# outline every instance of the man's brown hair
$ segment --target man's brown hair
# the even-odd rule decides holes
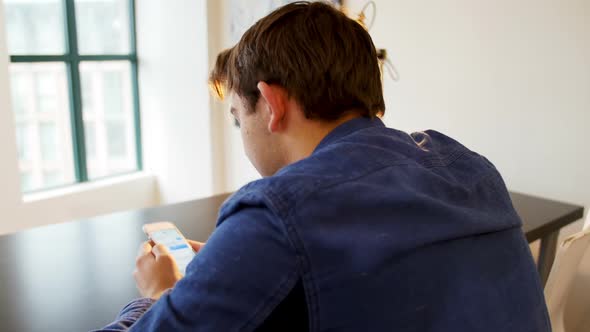
[[[301,1],[289,4],[279,8],[257,22],[249,28],[235,46],[220,53],[210,76],[210,83],[222,99],[225,91],[232,91],[246,100],[248,109],[253,110],[260,96],[257,85],[259,81],[282,86],[301,106],[307,118],[311,119],[334,120],[340,118],[347,110],[356,109],[364,116],[371,117],[384,113],[385,109],[382,89],[381,74],[376,49],[369,34],[361,25],[326,3]]]

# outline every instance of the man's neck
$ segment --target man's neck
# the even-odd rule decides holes
[[[361,116],[355,112],[345,113],[344,116],[334,121],[326,121],[308,120],[304,121],[301,130],[297,130],[285,140],[285,144],[289,147],[283,151],[288,151],[286,158],[286,165],[288,165],[303,159],[309,157],[322,140],[332,131],[337,127],[344,123]]]

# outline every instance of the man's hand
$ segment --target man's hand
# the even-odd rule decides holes
[[[143,297],[151,298],[157,300],[165,290],[174,287],[177,281],[182,278],[174,258],[165,246],[160,244],[153,246],[153,243],[145,242],[140,246],[138,255],[136,259],[136,268],[133,274],[138,289]],[[204,244],[197,241],[187,240],[195,252],[198,252]]]

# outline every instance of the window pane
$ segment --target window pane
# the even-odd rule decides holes
[[[24,115],[27,109],[30,109],[27,104],[29,101],[27,100],[28,86],[30,83],[28,82],[27,75],[19,73],[14,73],[11,77],[11,88],[12,106],[16,117],[20,118],[20,117]]]
[[[21,190],[24,192],[30,191],[33,189],[32,182],[32,177],[30,173],[21,173],[20,177],[21,185]]]
[[[136,170],[137,166],[135,142],[135,133],[130,64],[128,61],[106,61],[104,62],[82,62],[80,66],[83,100],[83,116],[86,130],[85,134],[86,138],[87,163],[89,178],[96,178]]]
[[[81,79],[81,85],[86,88],[82,90],[82,103],[84,106],[85,112],[90,113],[94,112],[93,111],[92,106],[95,105],[95,101],[93,99],[92,91],[96,90],[93,86],[94,83],[91,76],[87,75],[88,76],[82,76]]]
[[[43,177],[44,185],[47,187],[55,187],[60,185],[61,184],[62,174],[58,171],[45,171],[47,172],[43,172]]]
[[[92,162],[95,157],[96,159],[96,135],[95,124],[91,122],[86,121],[85,124],[85,129],[86,151],[86,156],[90,163],[91,162]]]
[[[7,37],[8,41],[8,52],[13,55],[22,54],[65,54],[65,32],[64,28],[63,5],[61,0],[4,0],[5,8]]]
[[[54,74],[45,72],[40,72],[35,75],[36,77],[36,89],[38,105],[38,112],[55,112],[59,109],[57,97],[58,95],[57,88],[58,88],[55,84]]]
[[[125,123],[120,121],[111,121],[106,122],[107,144],[107,155],[112,158],[119,158],[127,156],[127,148],[126,144],[120,144],[126,141]]]
[[[80,54],[125,54],[130,53],[130,43],[129,0],[77,0],[75,3],[78,32],[78,46]]]
[[[41,150],[41,154],[42,160],[47,161],[55,161],[57,157],[57,132],[55,123],[47,122],[49,123],[40,123],[39,128],[40,140]]]
[[[68,184],[75,182],[69,102],[67,73],[65,63],[10,63],[10,71],[13,109],[15,114],[17,143],[21,178],[21,188],[25,191],[38,190],[53,186]]]
[[[30,139],[31,136],[30,131],[30,126],[25,124],[17,124],[16,129],[16,133],[18,153],[19,160],[27,161],[31,159],[31,148],[32,150]]]
[[[121,114],[123,111],[123,87],[124,73],[120,71],[107,71],[103,73],[103,87],[105,96],[109,96],[108,100],[105,100],[105,112],[111,114]]]

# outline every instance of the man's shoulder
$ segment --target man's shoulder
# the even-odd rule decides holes
[[[424,187],[424,181],[433,177],[447,179],[447,182],[453,181],[455,187],[468,187],[480,179],[492,177],[502,179],[490,162],[480,155],[470,150],[455,140],[439,132],[431,130],[410,134],[383,127],[357,132],[330,143],[317,150],[309,157],[287,166],[272,176],[253,181],[242,187],[226,201],[220,213],[220,220],[244,207],[253,206],[263,206],[280,218],[286,218],[311,197],[321,197],[321,192],[329,192],[332,196],[335,190],[346,190],[347,184],[361,185],[365,184],[372,188],[378,186],[391,197],[401,196],[399,187],[395,183],[404,183],[410,186]]]

